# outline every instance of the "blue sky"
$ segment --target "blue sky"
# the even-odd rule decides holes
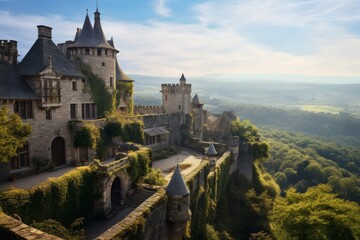
[[[113,35],[116,47],[120,50],[118,58],[125,73],[161,76],[179,76],[183,71],[188,76],[214,76],[230,79],[261,79],[318,82],[360,83],[360,0],[213,0],[209,1],[193,0],[99,0],[99,9],[105,34],[108,39]],[[0,0],[0,39],[13,39],[18,41],[20,58],[24,56],[36,39],[36,25],[42,24],[53,27],[53,39],[56,44],[73,38],[77,27],[82,27],[87,8],[91,19],[96,7],[96,0]]]

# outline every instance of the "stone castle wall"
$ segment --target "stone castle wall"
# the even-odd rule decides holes
[[[169,137],[169,144],[172,145],[176,145],[180,144],[181,136],[181,131],[180,127],[183,122],[184,118],[183,114],[179,112],[175,113],[167,114],[165,114],[147,115],[141,116],[143,120],[145,129],[163,126],[164,127],[170,132]]]
[[[5,214],[1,213],[0,214],[0,239],[28,239],[49,240],[61,240],[61,238],[45,233],[37,229],[31,227],[25,224],[20,221],[13,218]]]
[[[160,106],[142,105],[135,105],[134,108],[134,114],[148,115],[151,114],[160,114],[164,113],[163,108]]]
[[[163,84],[161,85],[162,99],[163,107],[165,112],[168,113],[182,112],[185,114],[189,114],[191,111],[191,103],[190,105],[191,97],[191,84]]]

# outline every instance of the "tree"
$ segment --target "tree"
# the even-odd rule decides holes
[[[240,136],[239,137],[240,140],[250,142],[259,141],[260,136],[257,127],[250,122],[251,121],[245,120],[241,121],[237,119],[231,123],[231,131],[232,135],[236,136]]]
[[[1,135],[0,142],[0,162],[5,163],[11,158],[17,155],[17,149],[23,146],[25,142],[26,137],[30,135],[31,131],[31,126],[28,124],[24,124],[21,118],[16,114],[9,114],[7,108],[2,108],[0,111],[0,137]]]
[[[320,239],[345,239],[349,240],[354,239],[359,239],[360,235],[360,206],[356,203],[338,198],[333,194],[330,186],[326,185],[317,185],[319,186],[309,188],[304,194],[298,193],[293,187],[286,191],[286,197],[280,197],[276,200],[272,214],[273,232],[276,238],[280,240],[285,239]]]

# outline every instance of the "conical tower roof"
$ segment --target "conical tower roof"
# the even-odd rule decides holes
[[[180,80],[181,81],[186,81],[186,79],[184,75],[184,73],[182,73]]]
[[[197,94],[195,94],[195,96],[193,98],[191,103],[195,105],[204,105],[203,101],[199,98]]]
[[[99,47],[109,48],[113,48],[108,42],[106,39],[101,26],[100,15],[100,13],[97,8],[96,11],[94,14],[94,21],[93,36],[94,44]]]
[[[205,154],[210,156],[213,155],[217,155],[217,152],[214,146],[213,142],[211,142],[205,153]]]
[[[190,193],[186,185],[182,175],[179,168],[179,165],[177,164],[175,171],[166,189],[167,194],[171,196],[184,196],[190,194]]]
[[[79,35],[75,37],[74,41],[75,43],[70,47],[84,47],[99,48],[103,48],[114,49],[107,41],[104,34],[101,26],[100,17],[100,13],[97,8],[95,14],[94,12],[95,17],[94,26],[93,28],[88,14],[87,12],[83,26]]]

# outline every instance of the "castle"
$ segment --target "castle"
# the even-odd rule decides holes
[[[129,93],[133,91],[133,80],[124,73],[118,64],[117,55],[119,51],[115,48],[113,39],[106,40],[101,24],[100,13],[97,8],[94,14],[93,26],[87,12],[82,28],[77,29],[74,39],[57,45],[52,41],[52,28],[44,25],[38,25],[38,38],[23,59],[18,63],[17,41],[0,40],[0,106],[8,109],[10,113],[17,113],[24,121],[32,126],[32,131],[24,146],[18,150],[18,155],[10,160],[9,164],[0,168],[0,180],[33,172],[35,167],[32,159],[38,157],[49,159],[51,167],[57,167],[65,165],[76,165],[81,161],[88,161],[92,159],[95,152],[91,149],[73,146],[74,140],[68,126],[70,121],[93,121],[98,119],[98,109],[90,92],[88,79],[82,72],[83,66],[90,66],[92,72],[101,78],[104,82],[106,90],[111,94],[121,92],[116,108],[122,112],[133,112],[144,115],[145,139],[143,144],[154,149],[173,144],[179,144],[180,132],[179,125],[185,122],[184,116],[192,113],[194,117],[193,126],[195,136],[201,139],[203,135],[204,112],[203,104],[197,95],[191,100],[191,84],[187,83],[183,73],[178,84],[161,84],[162,106],[136,106],[132,109],[133,96]],[[123,83],[127,84],[131,88],[121,89]]]
[[[88,78],[81,71],[84,66],[89,66],[94,74],[101,78],[108,93],[114,94],[120,90],[120,98],[116,107],[118,111],[141,115],[144,125],[144,145],[154,150],[170,145],[179,144],[183,134],[180,126],[187,124],[187,117],[191,116],[190,126],[192,139],[182,144],[189,147],[195,146],[208,147],[209,143],[201,140],[224,142],[218,146],[222,155],[229,150],[234,153],[238,153],[239,145],[238,138],[234,139],[230,133],[230,123],[236,118],[232,112],[226,112],[221,115],[208,114],[203,108],[204,103],[196,93],[192,99],[191,95],[192,87],[182,73],[178,84],[161,84],[162,106],[136,106],[132,109],[133,96],[131,94],[134,80],[127,76],[120,67],[116,57],[119,52],[115,47],[113,39],[107,41],[101,26],[100,13],[96,8],[93,26],[87,13],[82,28],[77,29],[74,40],[56,45],[52,39],[52,27],[38,25],[38,38],[19,64],[17,60],[17,41],[0,40],[0,106],[8,109],[10,113],[17,113],[24,121],[32,126],[32,132],[24,146],[18,150],[18,155],[10,160],[8,164],[0,168],[0,181],[14,175],[31,174],[34,170],[33,157],[48,157],[52,166],[77,165],[84,159],[88,161],[93,159],[93,150],[89,148],[75,147],[73,137],[69,127],[69,122],[103,122],[99,118],[96,104],[88,90],[89,86]],[[187,223],[191,216],[190,207],[190,193],[178,165],[166,189],[166,218],[168,239],[182,239]],[[98,204],[105,214],[111,207],[113,188],[118,188],[115,193],[123,198],[130,185],[128,176],[123,168],[116,168],[122,170],[108,178],[103,178],[103,197],[98,199]],[[233,162],[229,171],[233,172],[238,168],[237,161]],[[208,155],[215,155],[216,151],[212,142]],[[202,179],[207,177],[203,170],[195,178]],[[122,83],[128,84],[131,89],[120,89]],[[195,184],[204,187],[204,180],[198,180]],[[211,171],[220,171],[213,168],[218,163],[214,160]],[[100,166],[104,168],[114,168],[118,165]],[[115,164],[124,164],[123,161]],[[208,127],[204,129],[205,122]]]

